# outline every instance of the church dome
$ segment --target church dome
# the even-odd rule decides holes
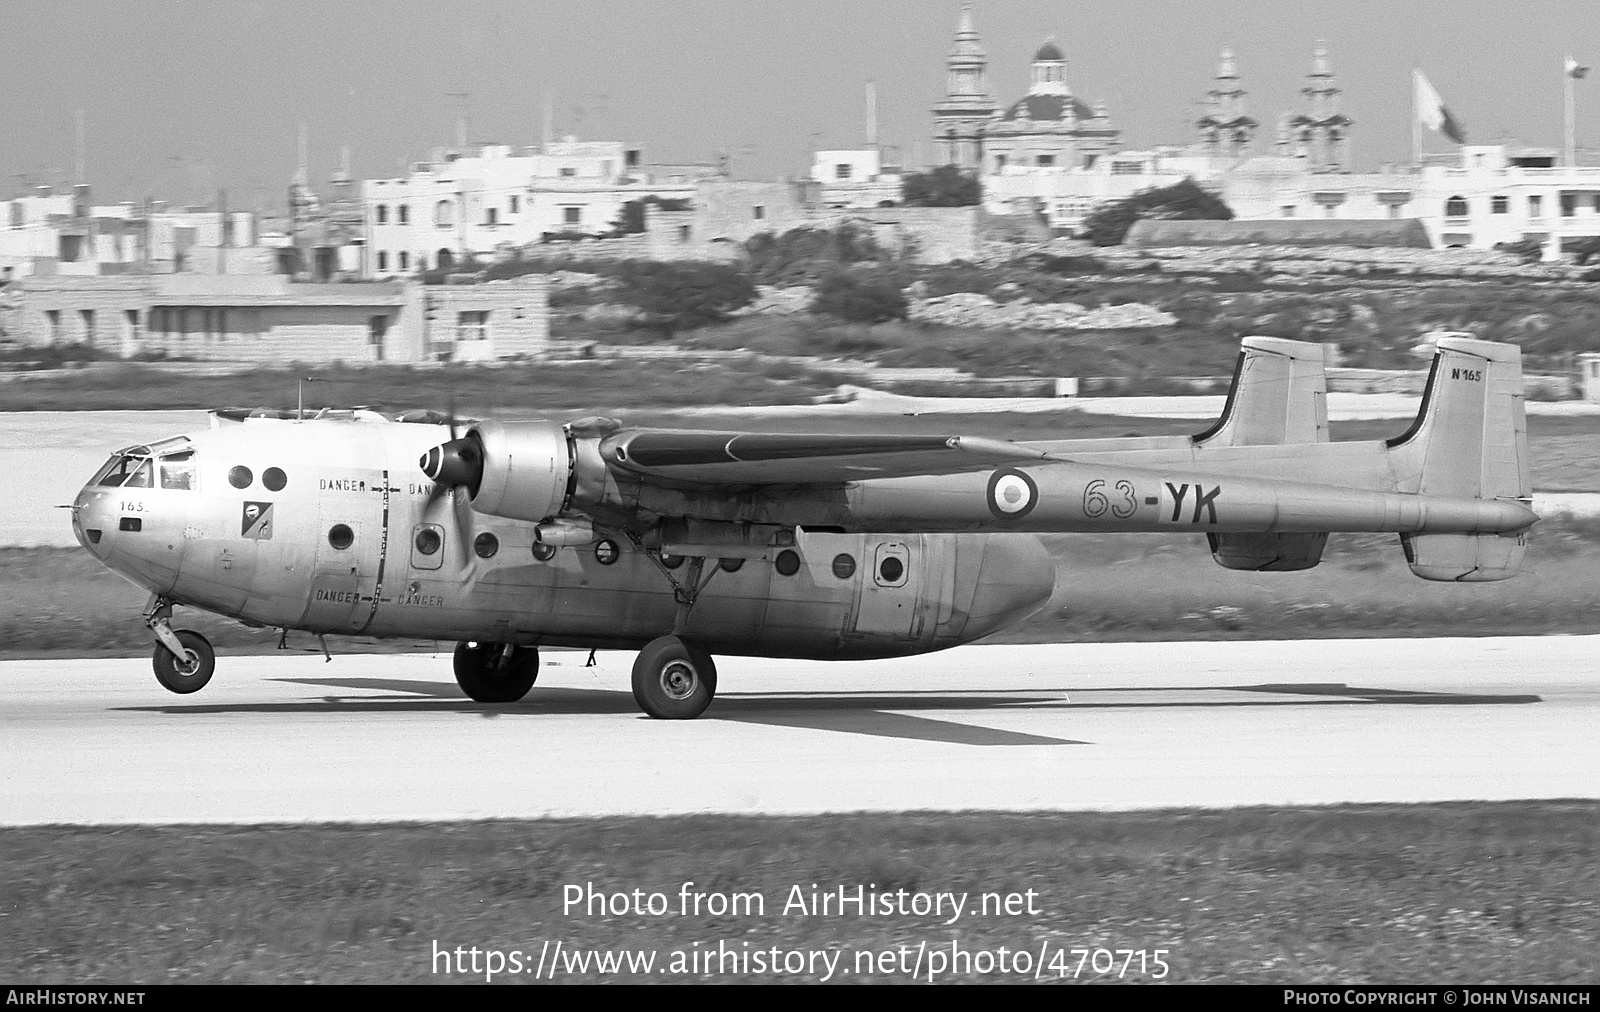
[[[1052,40],[1047,40],[1038,50],[1034,57],[1034,62],[1049,61],[1060,62],[1065,60],[1064,54]]]
[[[1008,122],[1023,118],[1038,121],[1057,121],[1062,119],[1064,111],[1069,104],[1079,121],[1094,118],[1095,113],[1087,104],[1077,97],[1045,93],[1032,93],[1025,96],[1009,107],[1002,118]]]

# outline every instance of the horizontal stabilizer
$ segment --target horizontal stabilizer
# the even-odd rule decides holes
[[[1408,564],[1416,575],[1428,580],[1447,582],[1487,582],[1507,579],[1519,573],[1527,539],[1525,532],[1513,534],[1401,534],[1401,540]]]
[[[1319,564],[1328,537],[1327,533],[1232,533],[1228,534],[1207,534],[1208,541],[1215,561],[1226,569],[1271,572],[1299,571],[1312,568]]]

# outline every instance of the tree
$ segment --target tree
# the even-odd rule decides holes
[[[1127,198],[1107,204],[1097,209],[1084,219],[1082,230],[1095,245],[1108,246],[1121,244],[1135,221],[1146,218],[1189,220],[1231,220],[1236,216],[1221,198],[1199,186],[1191,177],[1171,186],[1144,190]]]
[[[748,276],[732,265],[710,262],[675,262],[629,261],[618,267],[617,278],[620,283],[619,300],[640,310],[650,323],[668,335],[682,329],[691,329],[727,319],[733,311],[752,303],[756,296],[755,287]]]
[[[902,185],[902,201],[909,206],[940,207],[977,205],[981,199],[981,187],[975,175],[969,175],[951,163],[924,173],[911,173],[905,176]]]

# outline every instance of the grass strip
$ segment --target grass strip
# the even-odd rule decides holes
[[[661,972],[676,953],[828,950],[843,953],[834,981],[908,980],[899,960],[922,951],[1045,952],[1043,978],[1074,977],[1078,949],[1166,950],[1167,980],[1190,982],[1594,982],[1600,963],[1600,801],[1531,802],[1109,813],[844,814],[809,817],[712,816],[430,824],[233,827],[17,828],[0,830],[0,979],[35,982],[464,982],[484,980],[484,972],[444,972],[437,949],[519,950],[530,968],[547,941],[566,950],[656,951],[657,967],[648,976],[559,969],[556,980],[814,980],[823,970],[761,975],[728,963],[708,974]],[[871,884],[881,894],[968,894],[964,916],[810,914],[810,897]],[[685,893],[761,895],[763,911],[682,913]],[[562,911],[569,887],[627,896],[628,913]],[[1120,976],[1085,961],[1075,979],[1145,981],[1158,971],[1135,956]],[[666,913],[632,913],[633,890],[664,897]],[[935,980],[1023,980],[1013,971],[946,973]],[[797,886],[809,909],[784,908]],[[988,914],[976,912],[983,893],[998,897]]]

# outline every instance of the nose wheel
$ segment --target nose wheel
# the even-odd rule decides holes
[[[215,666],[215,656],[213,648],[206,638],[198,632],[186,630],[165,630],[174,638],[181,653],[176,653],[167,643],[165,636],[155,646],[152,659],[155,676],[162,686],[174,693],[190,694],[204,687],[211,679]]]
[[[632,688],[637,703],[646,714],[659,719],[693,719],[709,706],[716,692],[717,677],[714,661],[705,650],[676,636],[664,636],[652,641],[642,649],[635,661],[632,672]]]

